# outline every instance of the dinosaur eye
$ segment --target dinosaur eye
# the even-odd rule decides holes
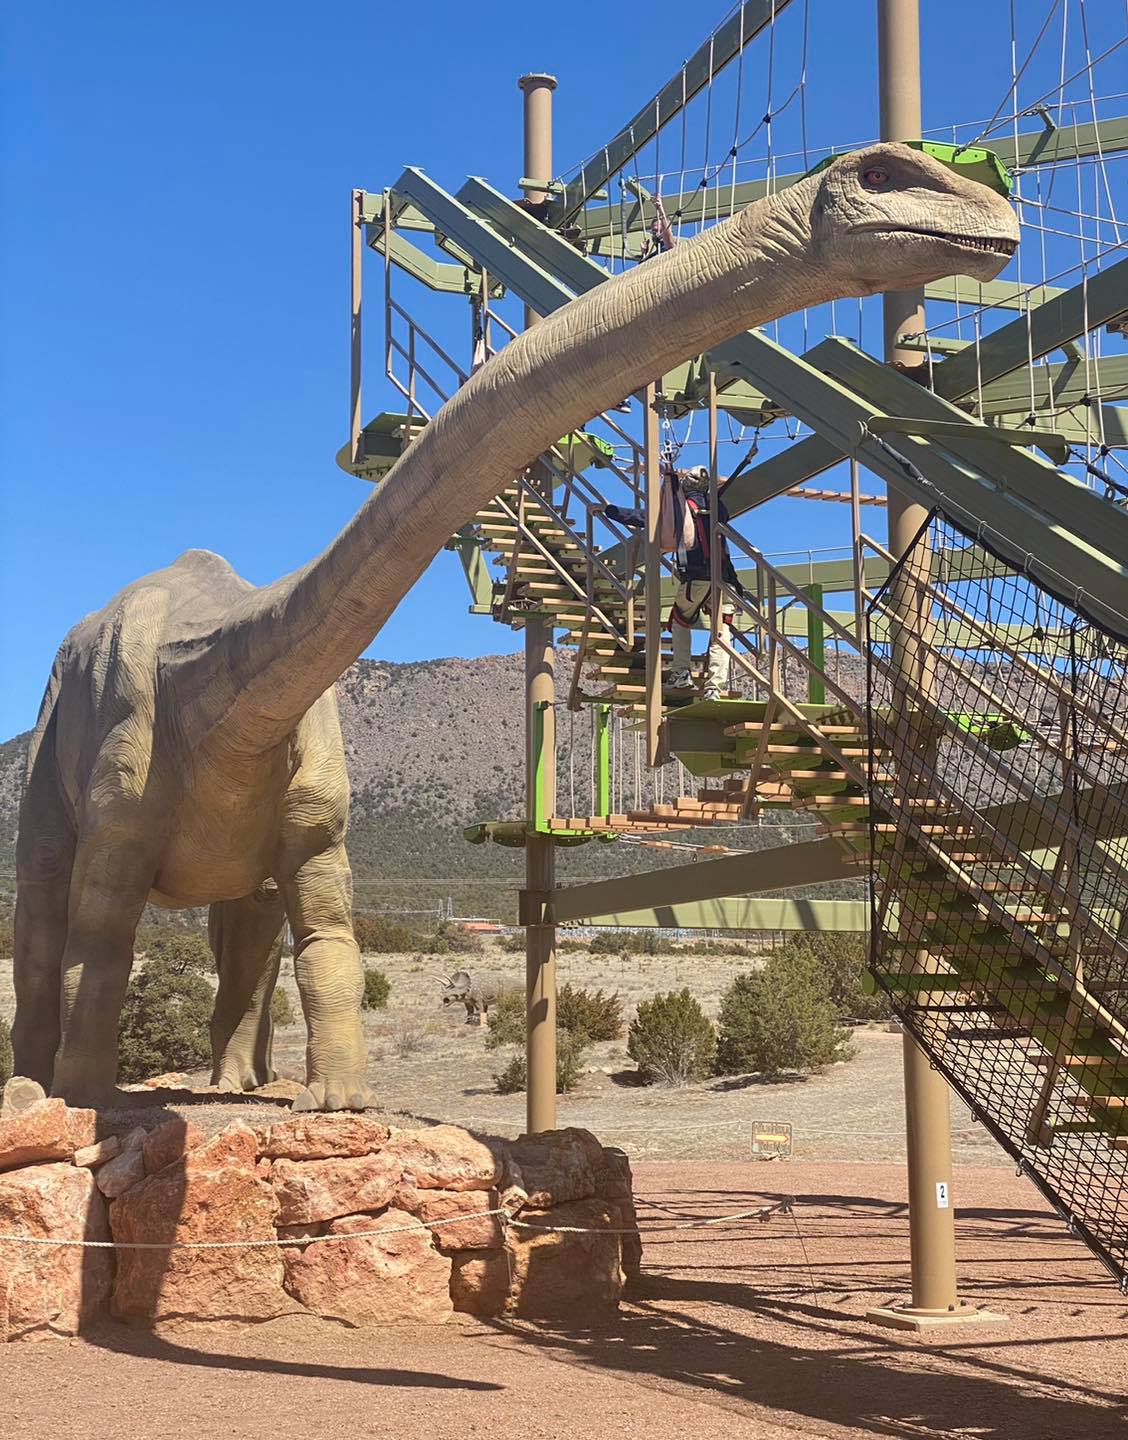
[[[879,167],[871,167],[863,173],[863,182],[868,186],[875,188],[881,187],[889,181],[889,173],[886,169]]]

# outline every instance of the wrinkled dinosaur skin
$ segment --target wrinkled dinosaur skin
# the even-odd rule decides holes
[[[18,836],[15,1066],[73,1104],[103,1104],[115,1085],[118,1018],[131,969],[136,924],[148,899],[166,907],[209,906],[220,981],[212,1030],[215,1082],[228,1089],[253,1088],[271,1079],[269,1003],[284,920],[294,928],[296,977],[308,1028],[307,1085],[300,1108],[361,1108],[373,1102],[360,1023],[362,970],[351,928],[351,878],[345,849],[348,785],[332,684],[364,649],[444,542],[558,437],[685,360],[754,325],[826,300],[914,286],[955,273],[986,281],[998,274],[1019,238],[1011,208],[1001,197],[903,146],[884,144],[851,156],[573,301],[506,346],[449,401],[327,550],[302,570],[257,590],[213,553],[194,551],[132,584],[70,631],[57,655],[32,744]]]

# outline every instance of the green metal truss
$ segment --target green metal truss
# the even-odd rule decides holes
[[[783,12],[791,0],[746,0],[700,47],[668,83],[582,167],[576,179],[564,185],[549,199],[548,222],[557,227],[574,218],[600,188],[654,137],[656,132],[683,109],[743,48]]]
[[[1015,138],[992,138],[992,150],[1009,169],[1048,165],[1101,154],[1107,156],[1128,150],[1128,116],[1102,120],[1098,126],[1091,123],[1027,131]],[[684,191],[662,197],[668,215],[680,214],[685,224],[699,223],[705,215],[710,221],[728,217],[769,193],[769,182],[762,179]],[[575,218],[581,234],[594,254],[607,253],[605,241],[617,235],[622,222],[618,205],[590,206]],[[649,225],[654,213],[640,200],[626,212],[628,230],[642,233]],[[778,191],[802,180],[807,172],[796,172],[774,177],[770,190]],[[550,224],[557,212],[550,208]]]

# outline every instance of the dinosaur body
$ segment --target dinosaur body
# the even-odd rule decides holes
[[[496,1005],[502,995],[516,988],[512,978],[493,972],[470,972],[460,969],[442,984],[442,1001],[444,1006],[461,1003],[466,1009],[466,1023],[481,1025],[490,1007]]]
[[[305,1107],[360,1107],[372,1101],[360,1025],[361,967],[351,928],[351,885],[345,849],[347,781],[331,685],[367,646],[446,539],[556,440],[660,374],[749,327],[833,298],[907,288],[953,273],[993,279],[1018,242],[1014,217],[1001,197],[905,147],[887,144],[854,154],[572,301],[502,349],[447,402],[327,551],[301,570],[259,590],[245,583],[217,556],[197,551],[134,583],[70,632],[57,657],[33,743],[20,819],[16,929],[16,1066],[73,1103],[102,1103],[115,1083],[118,1018],[133,958],[134,931],[147,899],[168,906],[209,905],[220,979],[213,1033],[215,1079],[224,1086],[254,1086],[269,1076],[269,998],[277,965],[277,937],[286,918],[294,928],[296,977],[309,1031]]]

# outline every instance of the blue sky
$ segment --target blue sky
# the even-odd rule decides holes
[[[232,4],[56,2],[3,7],[0,130],[2,349],[3,688],[0,739],[31,725],[54,651],[69,626],[137,575],[165,564],[190,545],[215,549],[258,584],[300,565],[324,545],[369,492],[333,464],[346,424],[348,202],[352,185],[379,190],[411,162],[453,188],[473,172],[510,191],[520,173],[520,72],[546,68],[559,76],[555,156],[560,170],[596,147],[666,79],[727,9],[722,3],[691,8],[661,0],[642,6],[430,3],[418,6],[247,0]],[[993,112],[1009,81],[1008,6],[1001,0],[925,3],[926,123],[980,118]],[[876,131],[872,0],[812,0],[806,120],[816,153]],[[453,556],[441,555],[368,652],[395,660],[516,648],[512,633],[465,615],[466,593]],[[785,66],[797,67],[800,4],[795,0]],[[369,414],[389,403],[374,382],[365,397]],[[760,543],[787,543],[787,516]]]

